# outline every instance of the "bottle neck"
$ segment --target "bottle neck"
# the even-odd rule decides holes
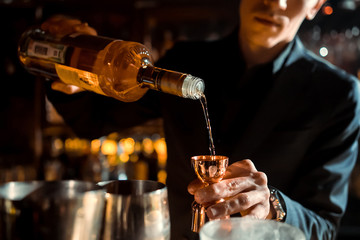
[[[202,79],[186,74],[182,73],[159,68],[152,66],[148,65],[140,68],[138,75],[137,80],[141,86],[149,88],[155,90],[186,98],[199,99],[203,93],[204,89],[204,83]]]

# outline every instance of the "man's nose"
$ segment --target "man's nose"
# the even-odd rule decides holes
[[[287,6],[287,0],[264,0],[264,4],[267,5],[271,6],[276,7],[282,10],[286,10]]]

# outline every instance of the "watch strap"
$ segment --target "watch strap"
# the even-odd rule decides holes
[[[275,211],[275,215],[273,219],[274,220],[281,222],[283,222],[285,221],[286,213],[286,207],[282,197],[281,196],[281,195],[277,189],[273,187],[269,187],[270,193],[270,199],[269,197],[270,203]]]

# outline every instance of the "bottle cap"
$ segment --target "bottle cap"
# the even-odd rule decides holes
[[[191,75],[187,75],[185,79],[184,80],[182,87],[182,93],[184,98],[196,99],[200,99],[204,92],[205,87],[205,83],[204,82],[201,78],[195,77]]]

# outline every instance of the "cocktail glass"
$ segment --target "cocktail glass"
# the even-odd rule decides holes
[[[215,220],[207,223],[201,228],[200,233],[200,240],[254,240],[252,239],[261,240],[306,240],[304,233],[300,229],[285,223],[269,220],[263,220],[250,218],[236,217],[231,217],[233,218]]]

